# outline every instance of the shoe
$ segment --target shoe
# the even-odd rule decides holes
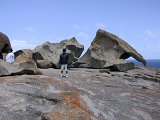
[[[62,73],[60,77],[63,77]]]

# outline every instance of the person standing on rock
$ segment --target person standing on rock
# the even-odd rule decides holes
[[[6,57],[6,62],[10,63],[14,63],[15,59],[14,53],[10,51],[12,50],[10,49],[9,48],[8,53]]]
[[[69,57],[68,53],[66,53],[66,49],[63,49],[63,52],[60,56],[61,72],[61,77],[63,77],[63,72],[65,71],[66,72],[66,76],[64,77],[68,77],[68,68],[67,70],[68,65]]]
[[[1,50],[0,51],[0,59],[4,60],[3,59],[3,54]]]

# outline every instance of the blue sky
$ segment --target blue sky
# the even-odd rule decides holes
[[[146,59],[160,59],[160,0],[0,0],[1,5],[0,10],[0,31],[6,34],[9,38],[14,51],[25,48],[34,49],[34,47],[39,45],[49,40],[51,43],[55,43],[65,39],[69,39],[74,36],[79,42],[85,46],[85,51],[87,50],[96,35],[96,31],[100,28],[112,33],[118,36],[127,42],[132,46]]]

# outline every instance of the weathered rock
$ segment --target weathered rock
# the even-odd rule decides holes
[[[0,60],[0,76],[5,76],[16,75],[31,74],[35,75],[37,74],[41,74],[41,72],[39,72],[36,66],[34,61],[31,61],[19,62],[11,64],[6,62],[2,60]]]
[[[99,72],[102,73],[106,73],[110,74],[110,73],[109,69],[100,69]]]
[[[64,40],[60,42],[60,46],[62,46],[62,47],[67,49],[70,50],[75,57],[78,58],[80,57],[84,49],[84,46],[78,43],[78,41],[74,38],[76,37],[72,37],[72,38],[68,40]]]
[[[21,49],[23,50],[19,50],[14,53],[15,57],[15,62],[21,62],[28,61],[32,61],[33,59],[33,51],[29,49]]]
[[[72,67],[80,67],[81,64],[82,66],[82,62],[81,62],[78,60],[72,63]]]
[[[34,54],[33,52],[33,59],[36,63],[37,67],[40,68],[45,69],[54,67],[56,66],[52,65],[52,64],[49,60],[45,59],[45,61],[43,57],[39,52],[35,52]]]
[[[5,33],[0,32],[0,49],[2,52],[3,53],[7,53],[9,49],[12,51],[12,49],[9,38],[4,34]]]
[[[53,67],[52,66],[52,65],[48,60],[44,60],[41,54],[37,52],[33,53],[33,51],[29,49],[21,49],[23,50],[19,50],[14,53],[15,55],[15,62],[19,62],[30,61],[35,62],[38,68],[43,68],[44,69]]]
[[[39,46],[38,46],[34,49],[34,53],[38,52],[39,53],[41,54],[44,59],[44,60],[48,60],[52,65],[54,68],[58,68],[59,66],[59,57],[62,52],[62,49],[66,48],[67,52],[70,56],[69,58],[70,58],[69,62],[70,64],[78,59],[78,56],[79,58],[82,52],[83,52],[84,46],[79,44],[74,37],[69,40],[65,40],[60,42],[61,43],[53,43],[47,42]]]
[[[82,61],[76,60],[78,61],[73,62],[71,67],[76,68],[90,68],[90,66],[88,64],[84,63],[80,62]]]
[[[129,71],[123,72],[111,72],[111,74],[103,73],[99,73],[99,69],[73,68],[68,72],[69,78],[60,77],[60,71],[56,69],[40,69],[44,75],[30,75],[12,76],[0,77],[0,120],[159,120],[160,116],[160,110],[159,112],[160,104],[160,86],[159,82],[155,82],[151,80],[147,80],[143,76],[153,77],[160,81],[160,74],[159,76],[160,69],[153,69],[141,67]],[[142,75],[138,79],[134,76],[139,76],[138,74]]]
[[[33,59],[36,63],[37,60],[44,60],[43,56],[38,52],[34,52],[33,55]]]
[[[36,63],[38,68],[47,69],[47,68],[51,68],[52,66],[52,64],[47,60],[37,60]]]
[[[130,63],[118,64],[108,67],[111,69],[109,70],[115,71],[119,71],[124,72],[125,71],[134,69],[135,67],[133,62],[128,62]]]
[[[132,57],[141,62],[145,65],[146,65],[146,62],[142,56],[133,48],[123,40],[118,37],[117,36],[103,30],[98,30],[95,38],[91,44],[91,45],[85,54],[84,54],[80,60],[82,63],[87,63],[90,67],[95,68],[102,68],[111,66],[115,64],[121,64],[125,63],[125,59]]]
[[[0,111],[1,111],[0,116],[1,120],[24,120],[64,120],[68,119],[79,120],[77,119],[86,120],[91,120],[91,118],[95,119],[96,120],[96,118],[92,113],[86,104],[86,102],[82,99],[80,94],[79,93],[77,88],[70,86],[64,82],[62,81],[57,80],[56,78],[44,76],[29,76],[26,75],[22,76],[16,76],[11,78],[6,78],[4,79],[8,79],[9,85],[6,85],[6,82],[2,82],[0,85],[0,94],[2,99],[0,99],[1,104]],[[8,99],[10,97],[13,99]],[[74,92],[77,91],[77,93]]]

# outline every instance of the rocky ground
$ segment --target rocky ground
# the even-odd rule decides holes
[[[160,120],[160,69],[147,68],[141,67],[136,67],[134,70],[130,70],[126,72],[110,72],[110,73],[106,70],[93,69],[79,68],[71,68],[69,71],[69,78],[60,77],[60,69],[39,69],[44,75],[26,75],[16,76],[0,77],[0,120],[65,120],[121,120]]]

